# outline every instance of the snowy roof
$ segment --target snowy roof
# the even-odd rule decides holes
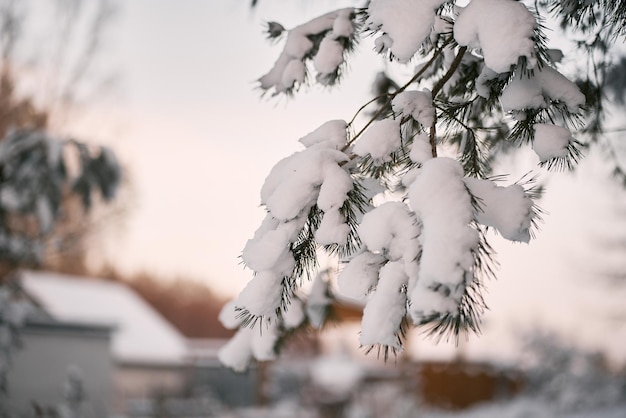
[[[21,282],[25,291],[39,303],[50,314],[56,319],[67,321],[116,326],[112,338],[112,354],[119,363],[181,364],[187,355],[185,338],[138,295],[122,283],[76,277],[48,272],[23,271],[20,275]]]

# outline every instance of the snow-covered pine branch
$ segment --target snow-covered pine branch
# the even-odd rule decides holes
[[[309,60],[317,70],[319,82],[335,81],[346,55],[360,36],[375,35],[375,51],[399,64],[417,63],[413,73],[406,82],[388,82],[378,97],[359,108],[351,122],[329,121],[299,140],[306,148],[278,162],[267,178],[260,194],[268,215],[243,251],[242,260],[254,273],[251,281],[228,308],[231,318],[224,323],[241,330],[219,356],[225,364],[241,371],[252,359],[270,359],[257,340],[263,337],[265,350],[276,349],[287,332],[312,321],[303,319],[311,309],[302,309],[301,288],[303,277],[314,278],[319,250],[336,255],[343,266],[337,276],[339,291],[364,303],[360,342],[368,350],[378,346],[386,354],[401,351],[407,324],[424,326],[434,335],[453,338],[466,331],[478,331],[485,306],[482,295],[485,280],[493,276],[496,263],[484,232],[491,227],[507,240],[529,243],[541,213],[536,203],[538,190],[524,183],[502,186],[493,181],[492,163],[502,150],[532,144],[541,165],[558,168],[571,166],[581,157],[573,131],[581,127],[586,99],[577,86],[556,69],[556,53],[549,51],[539,13],[516,0],[471,0],[465,8],[444,0],[371,0],[365,9],[342,9],[314,19],[289,31],[283,50],[271,71],[260,79],[261,89],[290,94],[305,81]],[[331,293],[326,287],[315,299],[325,307]],[[275,24],[269,26],[273,38],[284,32],[282,26]],[[372,105],[379,107],[363,119],[362,111]],[[293,309],[299,321],[290,320]]]
[[[270,71],[259,79],[261,89],[267,91],[273,89],[275,94],[285,93],[290,94],[306,81],[309,72],[308,65],[312,64],[317,74],[316,81],[325,85],[334,85],[340,77],[346,54],[354,49],[358,26],[356,20],[356,10],[352,8],[345,8],[321,16],[287,31],[284,49]],[[273,38],[281,36],[284,29],[279,23],[271,22],[268,26],[268,37]]]
[[[347,144],[346,121],[337,120],[328,122],[300,140],[307,148],[282,160],[272,169],[261,190],[261,200],[268,212],[263,223],[246,245],[242,254],[243,263],[255,272],[254,277],[238,297],[238,305],[244,317],[244,324],[256,323],[260,318],[269,323],[278,321],[287,308],[296,288],[301,284],[303,274],[310,277],[316,265],[316,253],[318,244],[342,255],[351,254],[359,245],[359,239],[356,233],[357,216],[365,209],[365,198],[348,171],[349,156],[341,151]]]

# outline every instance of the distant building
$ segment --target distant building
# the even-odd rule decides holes
[[[68,378],[74,373],[78,373],[81,385],[89,397],[88,405],[80,408],[83,418],[109,417],[112,391],[111,381],[114,368],[110,352],[110,343],[112,330],[111,326],[53,320],[43,317],[28,321],[20,331],[21,347],[13,352],[8,374],[8,409],[12,416],[51,416],[50,411],[68,402]]]
[[[23,290],[39,309],[48,315],[47,324],[28,322],[24,330],[24,349],[17,351],[11,378],[19,383],[19,391],[50,400],[54,395],[44,396],[38,389],[41,369],[30,367],[38,362],[62,370],[73,364],[81,370],[85,380],[85,390],[99,398],[108,396],[111,414],[126,412],[129,399],[146,398],[181,393],[186,386],[188,353],[185,338],[138,295],[122,283],[71,276],[47,272],[21,271],[17,278]],[[91,374],[110,379],[109,389],[105,389],[103,382],[90,384]],[[92,364],[98,364],[98,370],[93,370]]]

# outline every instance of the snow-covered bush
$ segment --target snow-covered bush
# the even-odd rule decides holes
[[[360,343],[366,348],[381,347],[385,353],[402,350],[404,330],[409,323],[427,328],[432,334],[448,336],[479,329],[484,281],[494,274],[493,252],[485,237],[490,227],[509,241],[529,243],[541,213],[534,200],[538,197],[533,175],[514,183],[492,172],[492,162],[503,150],[531,145],[537,156],[537,163],[549,169],[572,167],[581,156],[576,131],[584,127],[588,99],[576,84],[559,71],[558,52],[549,49],[540,11],[532,8],[535,3],[564,14],[569,10],[563,2],[526,2],[511,0],[471,0],[464,8],[446,0],[370,0],[365,8],[344,8],[313,19],[288,31],[275,21],[268,25],[268,37],[276,39],[287,33],[284,48],[272,69],[260,79],[260,88],[274,95],[292,94],[313,77],[323,85],[335,84],[344,73],[346,60],[360,37],[373,36],[375,51],[394,62],[414,67],[413,75],[401,83],[378,76],[377,86],[384,86],[380,95],[357,111],[351,122],[332,120],[300,139],[304,149],[276,163],[261,189],[261,199],[268,216],[243,249],[242,259],[255,275],[230,308],[229,325],[242,327],[222,353],[221,360],[235,369],[243,369],[252,357],[262,360],[273,357],[283,334],[292,328],[291,310],[300,311],[302,278],[315,276],[318,251],[336,256],[341,264],[338,280],[339,290],[365,302]],[[261,351],[257,339],[267,339]]]

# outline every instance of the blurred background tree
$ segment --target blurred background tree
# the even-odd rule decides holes
[[[85,2],[77,0],[55,0],[47,5],[49,10],[34,12],[29,1],[1,0],[0,5],[0,202],[0,271],[5,273],[18,266],[40,267],[68,271],[84,271],[89,239],[98,232],[102,219],[120,215],[124,209],[120,204],[105,207],[102,203],[112,201],[122,181],[121,171],[115,154],[108,148],[68,137],[69,127],[94,100],[111,86],[112,77],[106,68],[103,74],[99,64],[105,32],[114,15],[114,4],[108,0]],[[32,33],[41,27],[46,28],[44,33]],[[38,37],[45,36],[46,43],[39,42]]]

